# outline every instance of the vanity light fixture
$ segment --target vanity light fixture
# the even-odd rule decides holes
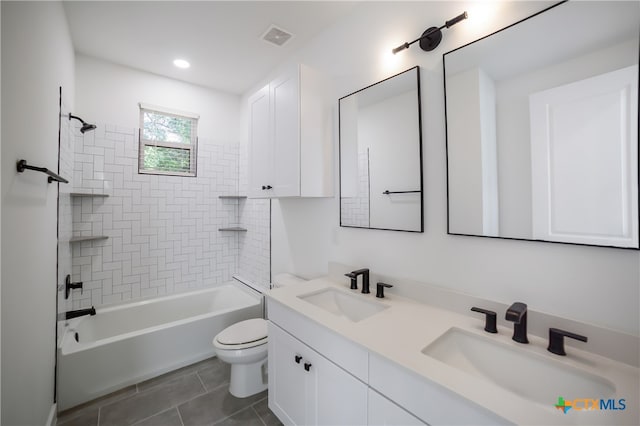
[[[187,61],[183,59],[175,59],[173,62],[174,66],[175,66],[182,69],[186,69],[190,67],[190,63]]]
[[[405,49],[409,49],[409,46],[419,41],[421,49],[425,51],[432,51],[438,46],[442,39],[442,34],[441,29],[448,28],[467,18],[467,13],[466,11],[461,14],[445,22],[445,24],[440,27],[431,27],[425,30],[421,36],[411,42],[407,42],[393,49],[391,53],[395,54]]]

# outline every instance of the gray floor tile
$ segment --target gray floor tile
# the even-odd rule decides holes
[[[100,411],[100,426],[121,426],[130,425],[196,397],[205,391],[200,381],[195,373],[176,378],[170,381],[154,387],[147,391],[139,393],[125,400],[119,401],[106,406],[102,407]]]
[[[136,426],[182,426],[182,422],[176,408],[172,408],[172,409],[165,411],[134,424]]]
[[[184,426],[200,426],[215,423],[233,415],[242,410],[267,397],[267,392],[265,391],[253,396],[245,398],[234,398],[228,391],[228,386],[223,386],[191,400],[183,404],[178,407]]]
[[[86,412],[95,412],[97,417],[97,409],[102,406],[127,398],[137,393],[136,386],[132,385],[117,391],[87,402],[62,412],[58,413],[58,424],[67,423],[72,419],[81,416],[91,416]]]
[[[254,404],[252,407],[256,412],[266,426],[282,426],[282,423],[273,412],[269,409],[268,404],[268,398],[267,398]]]
[[[220,361],[216,357],[212,357],[194,364],[189,365],[148,380],[137,384],[138,391],[142,392],[172,380],[178,377],[189,374],[204,369],[208,368],[213,365],[217,365]]]
[[[215,424],[217,426],[264,426],[264,425],[255,411],[250,407],[249,407],[232,416],[225,419]]]
[[[56,424],[58,426],[98,426],[98,421],[99,407],[94,407],[92,408],[87,408],[81,411],[76,412],[72,413],[75,415],[67,415],[64,417],[58,417]]]
[[[198,370],[198,374],[202,381],[208,391],[212,390],[222,385],[229,383],[230,373],[230,365],[221,361],[217,360],[217,362],[210,363],[204,368]]]
[[[95,399],[84,403],[58,413],[58,424],[75,424],[69,422],[78,417],[82,417],[88,420],[93,415],[87,413],[95,413],[96,421],[98,417],[98,408],[116,401],[124,399],[136,394],[136,385],[132,385]],[[86,423],[89,425],[93,423]]]

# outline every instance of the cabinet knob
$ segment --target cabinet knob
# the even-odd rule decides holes
[[[310,371],[310,369],[312,365],[311,363],[304,363],[304,368],[306,371]]]
[[[299,355],[295,355],[295,361],[298,365],[299,364],[302,358],[303,357]]]

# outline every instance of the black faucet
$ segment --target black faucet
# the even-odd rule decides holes
[[[92,308],[69,311],[64,313],[64,319],[68,320],[74,318],[86,315],[92,315],[90,316],[96,315],[96,311],[94,307],[90,307]]]
[[[525,303],[517,302],[511,305],[506,311],[505,320],[514,322],[514,333],[512,339],[517,342],[525,344],[529,343],[527,336],[527,306]]]
[[[366,294],[370,293],[369,288],[369,269],[364,268],[362,269],[356,270],[344,275],[351,279],[350,289],[357,289],[357,279],[358,275],[363,275],[362,286],[362,293]]]

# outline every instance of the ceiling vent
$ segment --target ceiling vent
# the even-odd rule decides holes
[[[261,38],[266,41],[270,43],[274,44],[278,46],[282,46],[290,40],[293,36],[292,34],[281,28],[276,27],[275,25],[271,25],[267,30],[262,36]]]

